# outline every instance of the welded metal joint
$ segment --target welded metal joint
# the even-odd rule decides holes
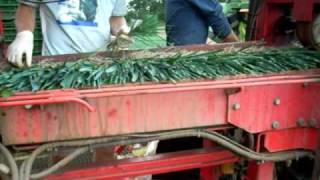
[[[280,123],[277,121],[273,121],[272,124],[272,128],[274,129],[278,129],[280,127]]]
[[[277,106],[281,104],[281,100],[278,96],[277,98],[275,98],[273,103],[276,107]]]
[[[241,107],[242,106],[238,103],[234,103],[236,104],[233,104],[233,110],[235,110],[235,111],[240,109]]]

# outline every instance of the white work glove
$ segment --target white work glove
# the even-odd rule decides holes
[[[21,68],[22,66],[23,68],[26,64],[29,68],[31,66],[32,62],[33,42],[34,37],[32,32],[30,31],[23,31],[19,33],[16,36],[15,40],[12,42],[8,48],[7,55],[8,61],[14,65],[15,65]],[[25,53],[26,61],[24,64],[23,60],[23,56]]]

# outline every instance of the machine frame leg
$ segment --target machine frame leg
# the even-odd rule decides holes
[[[275,163],[272,162],[260,163],[253,161],[251,162],[249,162],[249,164],[248,168],[247,175],[248,180],[273,180],[274,176]]]
[[[215,166],[211,166],[209,167],[205,167],[200,169],[200,179],[203,180],[218,180],[220,175],[219,171],[219,167]],[[203,140],[203,147],[206,148],[211,148],[215,146],[215,143],[211,141],[207,140]]]

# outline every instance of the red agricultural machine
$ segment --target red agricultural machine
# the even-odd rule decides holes
[[[187,82],[172,84],[157,84],[153,83],[138,85],[105,86],[98,89],[70,89],[17,93],[10,97],[0,99],[0,125],[2,161],[7,163],[0,164],[0,170],[10,175],[11,179],[75,179],[79,180],[98,179],[120,179],[150,174],[160,174],[200,168],[200,178],[204,180],[236,178],[253,180],[292,179],[305,173],[308,178],[318,180],[320,171],[320,69],[255,76],[227,77],[219,80]],[[286,22],[293,26],[302,42],[307,46],[319,49],[319,36],[318,13],[320,1],[276,0],[266,0],[253,2],[250,8],[249,39],[254,40],[264,39],[271,45],[279,39],[286,39],[288,29],[283,29],[279,26]],[[163,153],[145,157],[121,160],[104,161],[104,148],[159,140],[179,139],[193,137],[204,141],[202,148]],[[253,43],[224,44],[211,46],[193,46],[163,49],[154,51],[173,51],[182,49],[190,51],[213,51],[229,47],[245,47]],[[64,55],[49,58],[58,61],[78,59],[81,55]],[[77,163],[78,157],[90,157],[87,163]],[[238,164],[244,165],[245,170],[236,168]],[[38,61],[47,57],[37,57]],[[296,167],[300,167],[301,172],[296,171]],[[177,146],[183,146],[182,142]]]

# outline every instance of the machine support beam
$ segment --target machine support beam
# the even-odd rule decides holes
[[[249,163],[248,172],[247,170],[247,175],[248,179],[253,180],[273,180],[274,174],[274,170],[275,164],[272,162],[260,163],[253,161]]]
[[[170,172],[214,166],[221,165],[227,163],[237,162],[240,158],[229,151],[218,148],[208,148],[206,149],[201,149],[155,155],[155,156],[118,161],[111,164],[94,164],[90,166],[80,167],[73,169],[66,170],[64,173],[59,174],[55,174],[45,178],[49,180],[67,179],[71,180],[74,179],[81,180],[94,179],[98,180],[107,179],[118,179],[128,177],[133,177],[142,175],[153,174],[158,174]]]

